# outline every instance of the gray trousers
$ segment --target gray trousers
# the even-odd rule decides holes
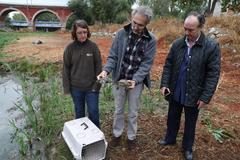
[[[143,84],[137,84],[133,89],[129,89],[124,87],[114,85],[113,87],[113,91],[115,104],[115,108],[113,126],[113,135],[116,137],[118,137],[122,135],[124,128],[124,110],[126,101],[128,101],[128,124],[127,135],[129,140],[132,140],[136,138],[137,130],[137,122],[139,106],[140,102],[140,98],[143,88]]]

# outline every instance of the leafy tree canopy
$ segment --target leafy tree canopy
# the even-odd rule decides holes
[[[131,11],[131,7],[135,0],[73,0],[69,1],[68,5],[73,12],[74,12],[75,18],[81,19],[85,19],[88,23],[89,24],[94,24],[95,22],[96,21],[102,23],[121,23],[127,20],[128,16]]]
[[[175,16],[183,18],[191,11],[197,11],[201,13],[205,13],[209,15],[210,15],[214,12],[215,6],[218,0],[140,0],[137,2],[141,5],[146,5],[150,6],[153,10],[155,17],[162,16]],[[226,12],[227,7],[231,7],[233,11],[240,11],[240,0],[221,0],[222,10]]]
[[[50,12],[42,12],[44,13],[40,13],[36,18],[37,21],[46,21],[59,22],[59,20],[56,15]]]
[[[15,13],[12,18],[13,20],[18,21],[26,21],[25,17],[20,13]]]

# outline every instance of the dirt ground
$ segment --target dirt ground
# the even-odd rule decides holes
[[[240,160],[240,84],[240,53],[234,55],[230,54],[229,49],[222,49],[222,69],[221,78],[216,93],[208,107],[204,112],[207,113],[212,123],[213,128],[220,128],[225,129],[226,132],[231,134],[233,138],[228,139],[221,143],[217,142],[209,131],[203,117],[200,116],[197,126],[196,133],[196,138],[194,150],[194,158],[200,160]],[[138,143],[136,151],[130,152],[126,151],[125,137],[123,137],[122,145],[114,149],[108,149],[107,155],[106,159],[117,160],[179,160],[183,159],[181,152],[181,141],[183,133],[183,123],[177,141],[177,145],[168,147],[161,147],[157,145],[157,141],[165,136],[166,124],[166,112],[164,113],[156,113],[152,114],[148,113],[140,113],[138,124]],[[28,58],[37,63],[54,62],[61,63],[63,54],[64,48],[71,40],[69,33],[57,33],[52,36],[28,37],[24,37],[16,41],[17,42],[8,46],[4,49],[5,53],[14,55],[14,58],[9,58],[9,60],[14,60],[24,58]],[[157,53],[152,70],[152,77],[154,80],[158,80],[161,74],[164,61],[170,45],[166,43],[162,37],[158,41],[158,48]],[[91,39],[97,43],[100,49],[104,64],[112,41],[112,37],[92,37]],[[112,115],[110,115],[108,120],[103,123],[103,130],[109,142],[111,135]],[[37,45],[31,43],[36,40],[40,40],[44,43]]]

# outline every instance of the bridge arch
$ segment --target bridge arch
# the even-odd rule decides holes
[[[31,22],[33,25],[34,23],[34,22],[37,16],[42,13],[47,12],[49,12],[53,14],[58,18],[61,23],[62,23],[62,21],[58,14],[58,13],[55,12],[49,9],[42,9],[38,11],[33,15]]]
[[[70,17],[74,15],[73,11],[72,13],[71,13],[67,16],[65,22],[64,20],[63,27],[66,28],[67,27],[67,23],[68,23]]]
[[[25,12],[23,12],[20,10],[16,8],[11,7],[3,9],[0,13],[0,17],[3,17],[0,19],[2,19],[9,13],[13,11],[16,11],[22,14],[26,20],[29,25],[29,23],[30,21],[24,13]]]
[[[27,21],[28,25],[28,28],[31,30],[35,30],[35,23],[34,25],[37,16],[42,13],[45,12],[47,12],[53,14],[59,21],[60,26],[61,24],[61,30],[65,30],[66,24],[66,17],[68,20],[70,16],[69,15],[73,12],[67,7],[69,6],[55,6],[49,5],[51,6],[41,5],[37,5],[13,4],[1,3],[0,1],[0,27],[4,19],[4,15],[5,15],[11,11],[17,11],[24,16],[24,17]]]

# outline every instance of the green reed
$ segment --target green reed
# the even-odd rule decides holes
[[[223,143],[225,139],[233,138],[234,140],[234,136],[229,132],[227,130],[220,127],[214,127],[210,117],[210,113],[206,113],[202,115],[201,119],[201,123],[207,126],[208,132],[211,133],[215,140],[219,142],[219,143]]]
[[[160,92],[160,89],[156,88],[152,88],[151,90],[147,89],[143,90],[142,98],[141,99],[142,105],[144,110],[151,113],[154,113],[159,105],[163,100],[163,97]]]
[[[31,147],[36,139],[41,140],[47,148],[48,147],[55,143],[58,139],[57,138],[61,133],[64,122],[69,120],[73,118],[73,110],[72,103],[70,97],[63,95],[62,88],[61,80],[58,73],[51,74],[55,72],[51,69],[55,67],[50,66],[43,69],[38,70],[45,74],[35,74],[39,76],[31,78],[27,75],[33,71],[28,69],[26,73],[21,73],[26,70],[20,70],[21,72],[17,72],[16,74],[21,84],[24,104],[14,104],[25,116],[25,125],[23,129],[16,125],[16,124],[13,120],[9,122],[15,130],[14,138],[19,146],[20,153],[23,155],[27,155],[27,151],[28,153],[32,147]],[[36,69],[36,66],[32,65],[31,69]],[[8,64],[6,66],[11,68]],[[14,69],[9,69],[12,71]]]

